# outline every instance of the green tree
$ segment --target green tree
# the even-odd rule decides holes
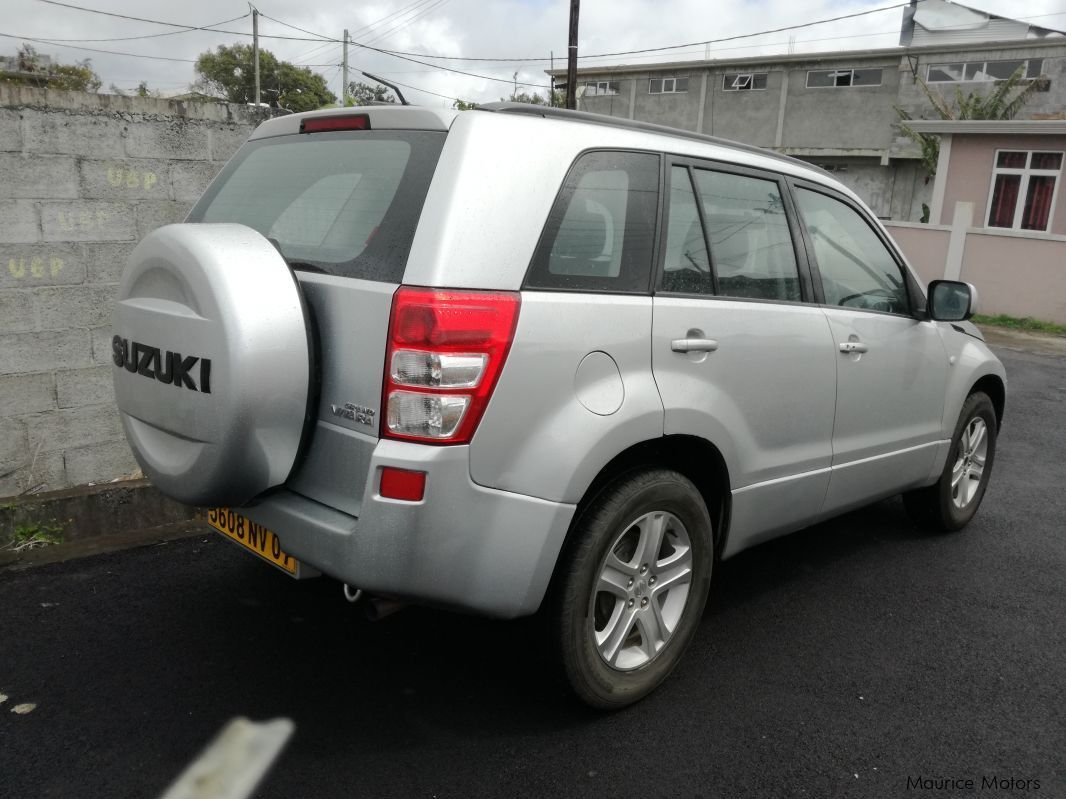
[[[99,76],[92,70],[90,58],[71,65],[52,63],[46,63],[30,44],[23,44],[16,55],[16,70],[7,72],[0,72],[0,82],[64,90],[96,93],[102,84]]]
[[[550,102],[547,95],[543,96],[536,92],[528,93],[524,91],[521,92],[515,91],[507,98],[500,97],[500,102],[512,102],[525,103],[535,105],[552,105],[556,107],[561,107],[565,105],[565,94],[558,91],[554,92],[554,102]]]
[[[941,120],[1008,120],[1014,118],[1028,99],[1042,84],[1045,78],[1029,79],[1024,78],[1024,67],[1019,67],[1007,80],[1000,82],[989,92],[972,91],[966,94],[956,85],[952,101],[947,100],[937,91],[932,90],[922,78],[915,76],[916,81]],[[896,110],[900,118],[900,130],[920,147],[922,168],[930,175],[935,174],[939,156],[939,136],[916,132],[907,122],[914,118],[906,111],[898,106]]]
[[[355,106],[361,106],[384,102],[389,103],[396,103],[396,98],[387,88],[381,85],[371,85],[360,82],[350,82],[348,86],[348,105]]]
[[[259,53],[262,100],[294,112],[313,110],[336,102],[336,96],[329,91],[324,78],[305,67],[298,67],[288,62],[280,61],[269,51],[261,49]],[[199,77],[198,84],[206,93],[237,103],[254,103],[254,53],[251,45],[236,44],[231,46],[221,45],[214,51],[203,52],[196,61],[195,69]]]
[[[452,108],[461,111],[473,110],[477,108],[479,104],[472,102],[467,102],[457,98],[453,103]]]

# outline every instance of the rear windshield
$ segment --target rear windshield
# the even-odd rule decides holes
[[[248,225],[272,241],[293,268],[384,282],[400,283],[426,194],[446,135],[443,131],[387,131],[299,134],[250,142],[230,161],[188,216],[189,222],[227,222]]]

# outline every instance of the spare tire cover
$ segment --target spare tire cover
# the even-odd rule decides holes
[[[240,224],[179,224],[162,227],[148,235],[133,251],[120,284],[113,322],[112,352],[115,392],[126,436],[143,471],[164,494],[185,503],[204,506],[242,506],[267,489],[284,483],[297,459],[308,409],[311,339],[301,291],[293,274],[275,247],[257,231]]]

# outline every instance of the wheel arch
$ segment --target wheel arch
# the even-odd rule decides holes
[[[998,375],[987,374],[976,381],[970,389],[967,397],[977,392],[982,392],[989,396],[995,409],[997,428],[1002,428],[1006,396],[1006,389],[1003,381]]]
[[[579,501],[562,548],[563,553],[571,545],[574,533],[585,511],[605,488],[621,476],[636,469],[655,467],[674,469],[692,481],[703,497],[713,524],[715,555],[721,554],[728,535],[731,505],[730,481],[727,463],[720,450],[712,443],[700,437],[685,435],[668,435],[655,439],[642,441],[622,451],[601,468],[587,488]]]

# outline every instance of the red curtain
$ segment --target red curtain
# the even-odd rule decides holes
[[[1052,199],[1055,183],[1055,177],[1031,175],[1029,181],[1028,191],[1023,214],[1022,229],[1043,231],[1047,230]]]
[[[1020,175],[1001,174],[997,175],[994,187],[988,222],[988,227],[1013,227],[1013,220],[1020,184]]]

